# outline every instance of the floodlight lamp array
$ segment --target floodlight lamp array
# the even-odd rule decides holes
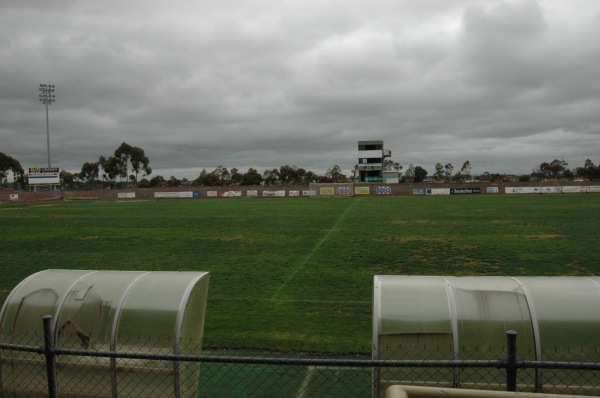
[[[55,95],[53,94],[55,86],[50,84],[40,84],[39,89],[40,92],[39,97],[39,101],[40,101],[44,104],[46,104],[51,105],[54,101],[55,103]]]

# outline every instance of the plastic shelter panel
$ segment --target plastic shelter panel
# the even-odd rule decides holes
[[[541,360],[557,360],[562,361],[574,358],[570,353],[575,346],[579,352],[576,356],[580,358],[583,352],[589,360],[600,360],[600,356],[595,353],[600,345],[600,311],[597,304],[600,300],[600,289],[591,278],[558,277],[523,277],[519,278],[527,287],[531,294],[532,302],[535,308],[539,329],[542,351]],[[576,333],[574,333],[574,325],[576,325]]]
[[[132,288],[124,302],[118,323],[117,332],[117,346],[129,345],[130,343],[146,341],[151,343],[173,339],[176,334],[177,317],[181,306],[184,292],[192,279],[197,273],[180,272],[150,273],[139,280]],[[168,345],[172,347],[172,340]]]
[[[2,308],[1,321],[1,334],[2,342],[16,344],[38,346],[44,346],[43,317],[47,315],[54,316],[66,292],[78,279],[90,273],[90,271],[59,271],[50,273],[43,271],[27,278],[14,288],[7,298]],[[29,353],[3,350],[1,355],[2,361],[1,375],[3,396],[36,396],[46,390],[47,383],[45,369],[38,364],[36,357]]]
[[[441,277],[375,276],[373,338],[376,352],[380,358],[413,359],[448,359],[444,354],[426,349],[420,353],[401,351],[396,355],[389,353],[382,355],[390,344],[401,346],[415,344],[415,336],[410,332],[421,333],[428,330],[437,330],[432,325],[450,325],[448,334],[452,340],[454,359],[471,360],[496,360],[506,358],[507,330],[517,331],[516,351],[517,359],[600,363],[600,308],[600,276],[583,277],[503,277],[491,276]],[[600,376],[594,371],[537,368],[519,371],[518,390],[586,395],[600,386]],[[496,389],[504,389],[504,372],[474,369],[454,370],[452,376],[452,387]],[[406,375],[381,372],[381,379],[375,379],[375,391],[396,377],[399,384],[404,376],[408,384],[424,384],[442,386],[445,379],[437,372],[430,374],[416,372]],[[576,388],[566,386],[564,380],[569,380]],[[450,316],[444,320],[442,316],[449,310]],[[443,285],[441,281],[445,281],[446,298],[443,293]],[[428,338],[417,342],[433,341]]]
[[[453,344],[452,323],[446,283],[443,277],[427,276],[376,276],[374,280],[374,317],[373,321],[374,359],[421,359],[433,357],[441,359],[453,359]],[[409,380],[415,383],[429,383],[432,376],[430,371],[424,368],[381,368],[374,370],[374,396],[381,396],[387,386],[404,382]],[[435,375],[436,384],[446,386],[452,386],[453,369],[441,369]]]
[[[90,273],[90,271],[79,271],[57,270],[52,272],[43,271],[32,275],[17,286],[8,296],[3,306],[1,322],[2,342],[18,344],[43,345],[43,327],[42,318],[47,315],[54,316],[61,299],[72,285],[80,278]]]
[[[204,302],[201,309],[186,305],[188,297],[205,300],[206,289],[202,294],[188,289],[192,280],[196,280],[195,286],[200,283],[200,287],[207,286],[208,274],[198,277],[198,273],[188,272],[175,272],[171,273],[151,273],[143,277],[133,286],[123,304],[116,331],[116,350],[136,352],[149,352],[163,354],[182,353],[181,334],[177,329],[178,321],[186,318],[185,312],[203,310],[198,324],[186,323],[186,334],[196,336],[196,341],[185,341],[185,351],[193,350],[199,353],[202,334]],[[172,393],[172,386],[167,382],[174,377],[180,378],[182,374],[198,373],[199,364],[195,363],[174,363],[170,361],[150,361],[126,359],[118,359],[116,368],[124,370],[118,372],[119,393],[127,396],[138,391],[142,383],[145,392],[151,396],[167,396]],[[197,389],[184,388],[179,396],[192,396],[197,393]],[[143,376],[135,370],[139,368],[153,369]],[[199,282],[205,277],[205,282]],[[184,297],[186,291],[188,296]]]
[[[507,277],[446,277],[452,289],[456,305],[456,328],[457,338],[456,357],[465,360],[493,360],[506,357],[506,346],[507,340],[506,331],[517,331],[519,351],[528,354],[524,356],[531,360],[535,359],[535,348],[534,336],[527,299],[519,284],[514,279]],[[462,387],[487,389],[491,385],[497,385],[505,376],[505,370],[479,369],[464,369],[456,377],[455,383]],[[533,372],[521,372],[521,382],[532,386],[535,381]]]
[[[600,362],[600,354],[598,350],[600,346],[600,311],[598,303],[600,302],[600,289],[594,278],[570,277],[517,277],[525,285],[530,293],[532,307],[536,313],[541,350],[539,360],[551,361]],[[599,382],[598,372],[588,371],[575,371],[540,369],[538,377],[539,392],[567,393],[586,395],[596,388]],[[582,386],[578,389],[566,389],[563,384],[565,379],[571,380],[571,384]]]
[[[68,293],[61,308],[59,315],[55,320],[55,338],[57,347],[73,349],[111,350],[111,335],[114,319],[119,309],[119,305],[129,286],[138,278],[146,274],[146,272],[104,271],[90,274],[78,281]],[[86,366],[81,366],[81,358],[74,356],[59,356],[57,360],[60,395],[79,394],[85,394],[101,396],[112,396],[111,362],[108,358],[98,357],[92,357],[86,358]],[[78,380],[85,380],[85,383],[79,383]]]
[[[378,334],[381,336],[398,334],[407,335],[419,335],[423,336],[452,333],[451,321],[445,282],[442,277],[408,277],[380,276],[377,280],[378,308],[379,315]]]
[[[136,278],[147,273],[143,272],[106,271],[91,274],[78,281],[68,293],[55,323],[55,336],[57,345],[65,348],[106,350],[110,349],[111,332],[120,301],[128,288]]]
[[[57,348],[147,353],[156,354],[167,353],[200,354],[209,277],[208,272],[162,272],[70,270],[47,270],[32,275],[21,282],[9,295],[2,309],[0,319],[2,342],[42,346],[44,340],[42,316],[53,315],[52,327]],[[117,360],[103,357],[62,355],[57,358],[57,378],[60,397],[83,396],[112,397],[135,393],[139,396],[160,396],[189,397],[197,395],[198,363],[187,362],[142,360]],[[47,396],[46,371],[43,358],[32,360],[30,353],[2,350],[1,396]],[[185,347],[180,343],[184,339],[188,339]]]
[[[579,350],[587,350],[591,356],[600,345],[600,311],[597,304],[600,300],[600,289],[593,281],[587,278],[561,277],[522,277],[517,278],[524,283],[531,294],[531,298],[535,308],[539,329],[541,345],[543,347],[542,360],[567,360],[569,350],[576,346]],[[574,324],[578,328],[574,334]]]
[[[479,359],[484,350],[496,355],[505,353],[506,343],[506,331],[511,330],[518,332],[519,347],[530,352],[534,347],[534,337],[527,299],[520,286],[514,279],[507,277],[448,277],[451,286],[456,300],[458,344],[461,359]]]

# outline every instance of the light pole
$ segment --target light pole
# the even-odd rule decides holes
[[[55,101],[54,88],[56,86],[49,84],[40,84],[39,89],[40,93],[39,95],[39,99],[46,107],[47,141],[47,146],[48,168],[51,168],[50,147],[49,128],[49,124],[48,107]]]

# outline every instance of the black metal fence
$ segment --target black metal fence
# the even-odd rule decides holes
[[[265,350],[221,350],[211,347],[201,355],[183,355],[161,345],[156,350],[148,349],[147,341],[120,342],[119,346],[128,349],[110,350],[98,343],[81,349],[55,347],[49,316],[44,321],[44,346],[5,343],[11,336],[3,336],[1,348],[1,397],[296,397],[361,397],[384,396],[384,389],[389,385],[406,384],[498,390],[600,395],[600,361],[585,361],[595,356],[575,350],[565,357],[569,361],[542,361],[525,359],[531,354],[517,352],[516,333],[508,331],[505,347],[501,353],[481,348],[475,353],[478,360],[445,359],[447,349],[438,347],[411,347],[410,359],[370,359],[372,353],[358,351],[348,354],[338,354],[310,352],[277,352]],[[388,346],[384,356],[389,358],[395,355]],[[578,355],[585,360],[574,361]],[[39,335],[31,340],[39,342]]]

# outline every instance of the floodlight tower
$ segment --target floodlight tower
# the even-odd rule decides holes
[[[40,93],[39,95],[39,99],[46,107],[47,141],[47,146],[48,168],[51,168],[50,147],[49,128],[49,124],[48,107],[55,101],[54,88],[56,86],[49,84],[40,84],[39,89]]]

